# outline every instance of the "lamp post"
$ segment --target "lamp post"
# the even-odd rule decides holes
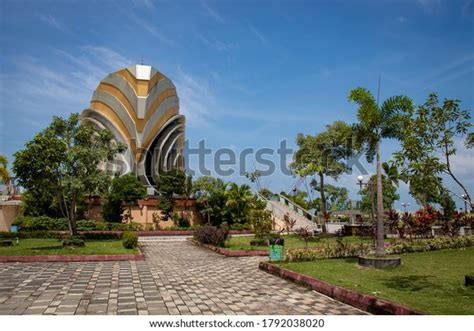
[[[464,209],[466,214],[468,212],[467,205],[467,196],[466,194],[462,194],[462,196],[464,203],[465,208]]]
[[[370,180],[370,176],[368,181],[364,183],[364,177],[360,174],[357,178],[358,184],[361,190],[362,190],[363,187],[367,187],[369,193],[371,204],[371,213],[372,227],[376,226],[375,219],[375,215],[374,196],[372,184],[373,184]],[[376,238],[377,237],[373,236],[373,244],[375,247],[376,243]]]
[[[401,203],[401,204],[404,209],[404,212],[407,212],[407,207],[411,206],[410,205],[410,203],[406,203],[405,202]]]
[[[359,184],[361,191],[363,187],[367,187],[369,191],[369,194],[371,202],[371,218],[373,225],[375,221],[374,217],[375,213],[375,211],[374,200],[372,184],[373,184],[370,180],[367,182],[363,182],[364,178],[363,176],[359,175],[357,178],[358,184],[358,186]]]

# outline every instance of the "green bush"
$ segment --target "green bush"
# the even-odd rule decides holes
[[[255,234],[255,238],[263,238],[271,232],[272,228],[272,215],[270,211],[263,209],[255,209],[251,211],[250,216],[251,224]]]
[[[84,247],[85,245],[85,241],[83,236],[67,236],[63,237],[62,243],[64,247]]]
[[[198,241],[202,243],[216,246],[223,247],[228,236],[228,226],[215,227],[217,226],[204,225],[204,226],[197,228],[194,232],[194,238]]]
[[[318,259],[329,259],[338,258],[355,257],[360,255],[364,255],[368,254],[371,248],[371,244],[351,244],[342,242],[335,245],[328,245],[325,247],[320,247],[308,249],[304,249],[300,248],[289,249],[284,252],[284,260],[289,262],[312,261]]]
[[[464,236],[462,237],[441,237],[429,239],[416,240],[412,241],[401,241],[401,240],[393,242],[391,246],[386,249],[387,253],[392,254],[397,254],[415,252],[423,252],[442,249],[458,248],[474,246],[474,236]]]
[[[242,223],[244,224],[239,223],[235,223],[230,226],[231,231],[232,230],[247,230],[251,228],[251,225],[247,223]]]
[[[129,223],[108,223],[109,230],[116,231],[139,231],[143,230],[143,226],[139,223],[135,222],[131,222]]]
[[[137,247],[138,245],[138,238],[137,234],[134,233],[129,231],[127,231],[122,234],[122,246],[128,249],[133,249]]]
[[[250,243],[251,246],[267,246],[269,245],[269,241],[268,239],[260,238],[256,238],[250,241]]]
[[[45,216],[21,216],[16,219],[15,225],[16,224],[20,226],[20,232],[43,231],[65,231],[69,229],[67,219],[59,218],[56,219]],[[77,220],[76,225],[78,231],[104,231],[108,230],[115,231],[138,231],[143,229],[143,226],[139,223],[135,222],[125,223],[114,223],[91,220]]]
[[[187,218],[181,217],[179,218],[177,223],[178,227],[183,228],[189,228],[191,224],[190,225],[190,221]]]
[[[22,231],[32,231],[51,230],[55,230],[59,231],[64,230],[68,230],[68,220],[60,218],[58,219],[52,218],[45,216],[21,216],[16,218],[15,224],[19,225]]]
[[[321,249],[311,249],[295,248],[293,249],[288,249],[284,251],[284,260],[288,262],[292,262],[311,261],[324,258],[324,255]]]
[[[122,232],[103,232],[87,233],[83,233],[82,235],[85,239],[92,240],[112,240],[121,239],[122,237]]]
[[[91,220],[80,220],[76,222],[77,228],[80,231],[104,231],[109,229],[109,225],[107,224],[108,223]]]

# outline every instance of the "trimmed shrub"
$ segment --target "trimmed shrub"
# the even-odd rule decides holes
[[[65,219],[58,219],[52,218],[45,216],[21,216],[16,218],[15,224],[19,225],[21,230],[26,231],[56,230],[60,231],[63,230],[68,230],[68,221]]]
[[[127,231],[122,234],[122,245],[127,249],[133,249],[137,247],[138,245],[138,237],[136,233],[128,231]]]
[[[229,231],[227,226],[223,226],[219,227],[208,225],[204,225],[194,231],[194,238],[198,241],[204,244],[207,244],[222,247],[225,245],[225,241],[227,240]]]
[[[183,217],[179,217],[177,221],[177,226],[180,228],[186,228],[186,229],[190,227],[190,222],[187,218]]]
[[[256,238],[250,241],[250,243],[251,246],[267,246],[269,245],[269,241],[266,239],[260,238]]]
[[[95,230],[104,231],[109,229],[108,223],[102,222],[91,220],[80,220],[76,222],[77,228],[80,231],[97,231]]]
[[[111,230],[119,230],[114,227],[118,226],[121,227],[122,230],[127,231],[139,231],[143,230],[143,226],[139,223],[135,222],[131,222],[127,224],[118,224],[110,223],[111,226],[112,224]]]
[[[65,236],[62,241],[63,246],[66,247],[84,247],[85,245],[84,237],[82,236]]]
[[[60,218],[56,219],[45,216],[21,216],[16,219],[15,225],[16,224],[20,226],[20,232],[45,231],[67,231],[69,228],[67,219]],[[78,220],[76,224],[78,231],[104,231],[108,230],[115,231],[135,231],[142,230],[143,226],[139,223],[135,222],[125,223],[113,223],[90,220]]]
[[[121,239],[122,237],[122,232],[116,231],[118,232],[102,232],[98,231],[100,232],[95,232],[83,233],[82,235],[85,239],[90,240],[114,240]]]

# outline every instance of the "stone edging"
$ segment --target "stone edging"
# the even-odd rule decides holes
[[[136,254],[108,255],[47,255],[25,256],[0,256],[0,263],[5,262],[86,262],[109,261],[142,261],[146,259],[143,253],[139,247],[139,252]]]
[[[217,247],[212,245],[204,244],[201,243],[193,239],[189,238],[187,240],[191,243],[198,246],[228,257],[233,257],[264,256],[268,256],[268,252],[263,250],[233,250]]]
[[[260,262],[259,267],[260,269],[283,278],[309,287],[314,290],[337,300],[373,314],[382,315],[424,315],[425,313],[416,310],[396,303],[385,300],[366,294],[359,293],[309,276],[303,275],[267,262]]]

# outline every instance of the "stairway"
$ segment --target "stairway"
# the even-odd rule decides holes
[[[267,210],[271,211],[275,221],[275,230],[279,231],[285,228],[284,216],[287,215],[296,222],[292,230],[293,231],[300,228],[308,228],[308,230],[315,232],[321,232],[322,230],[320,225],[316,222],[317,218],[316,216],[300,206],[289,200],[285,197],[279,194],[276,195],[271,199],[266,198],[258,194],[259,197],[267,203]]]

